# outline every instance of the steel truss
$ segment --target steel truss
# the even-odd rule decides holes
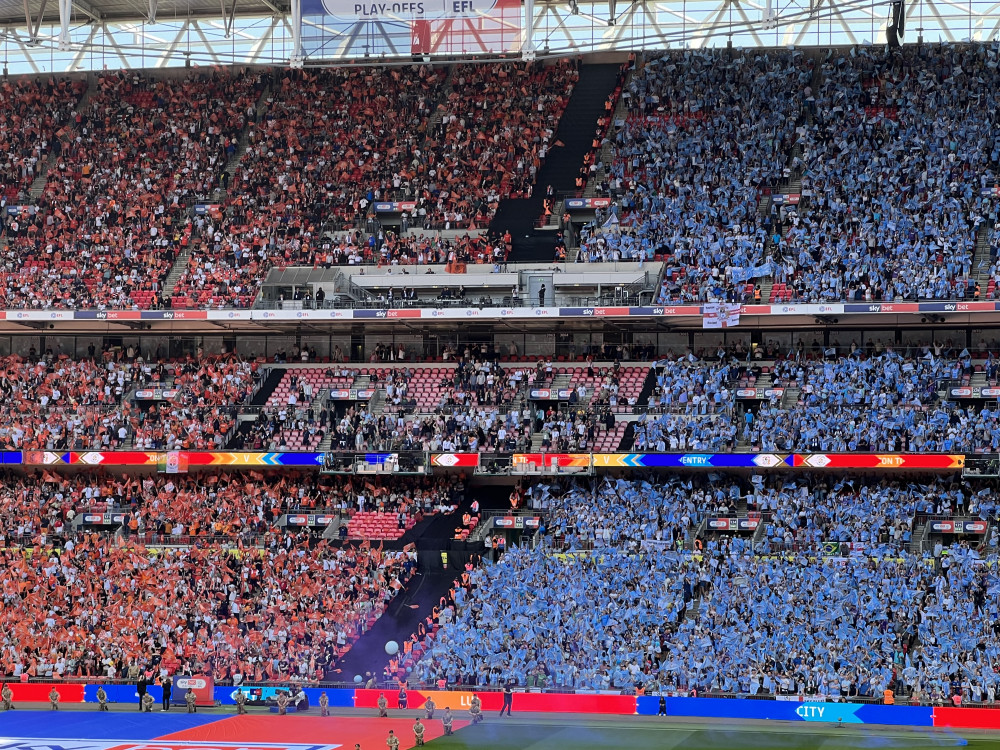
[[[238,0],[220,0],[220,14],[214,17],[163,18],[155,0],[149,0],[148,16],[130,21],[103,20],[99,9],[82,0],[57,0],[61,22],[42,21],[47,5],[43,1],[34,17],[26,0],[24,22],[4,25],[4,67],[10,74],[215,65],[318,65],[412,61],[411,28],[402,18],[377,22],[332,24],[328,18],[301,17],[300,0],[293,0],[290,7],[268,2],[272,15],[241,15]],[[732,45],[738,47],[830,46],[852,44],[883,44],[889,12],[888,0],[675,0],[625,2],[619,0],[548,2],[525,0],[523,5],[498,16],[440,22],[431,29],[428,59],[474,59],[486,56],[522,55],[526,57]],[[1000,35],[1000,2],[993,0],[915,0],[908,4],[905,43],[928,42],[996,41]],[[530,32],[522,20],[531,17]]]

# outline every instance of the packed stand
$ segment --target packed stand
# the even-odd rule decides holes
[[[44,471],[37,475],[6,475],[0,490],[8,541],[29,544],[70,538],[74,519],[82,513],[126,513],[121,532],[144,542],[200,543],[204,539],[227,537],[248,544],[275,539],[282,514],[325,513],[343,517],[342,537],[359,538],[361,534],[345,533],[358,514],[391,520],[391,527],[408,528],[426,517],[442,512],[449,513],[463,500],[464,481],[458,475],[419,479],[384,480],[345,476],[334,477],[313,472],[284,471],[278,474],[257,472],[219,472],[178,475],[129,476],[98,472],[64,475]]]
[[[917,523],[926,518],[974,515],[980,511],[978,499],[968,486],[941,480],[913,483],[886,480],[878,483],[858,480],[771,482],[769,486],[758,477],[757,482],[745,498],[747,508],[762,515],[767,521],[766,533],[758,549],[762,555],[784,550],[817,552],[825,542],[857,546],[873,554],[890,554],[896,549],[909,549]]]
[[[73,360],[48,350],[40,356],[32,350],[25,359],[13,354],[0,360],[0,395],[5,407],[5,419],[0,428],[0,448],[20,450],[114,449],[122,446],[132,433],[134,408],[126,396],[133,388],[155,385],[161,382],[164,375],[162,366],[145,362],[140,358],[125,358],[106,351],[100,358]]]
[[[777,395],[754,410],[746,409],[740,435],[743,442],[755,450],[800,450],[820,452],[855,451],[926,452],[982,451],[1000,445],[1000,417],[987,406],[980,407],[939,400],[938,391],[948,382],[960,381],[974,366],[967,350],[947,358],[935,355],[930,346],[901,354],[892,350],[866,357],[859,349],[847,356],[808,361],[790,360],[776,363],[772,377],[776,386],[799,388],[798,400],[788,408],[783,408]]]
[[[376,69],[347,67],[320,71],[287,71],[273,83],[260,117],[249,125],[247,148],[230,188],[230,198],[218,210],[204,214],[199,224],[190,262],[174,290],[174,306],[250,306],[269,268],[324,263],[335,254],[331,232],[365,228],[369,209],[376,200],[385,200],[394,180],[407,181],[426,167],[420,154],[427,123],[446,73],[442,69],[415,65],[411,68]],[[355,234],[345,251],[363,253],[361,235]]]
[[[820,479],[817,483],[755,478],[748,488],[717,475],[710,483],[697,478],[675,478],[657,482],[599,479],[590,484],[540,485],[531,489],[529,505],[546,513],[543,532],[550,547],[513,547],[496,563],[474,570],[456,592],[455,605],[436,634],[426,635],[414,678],[422,682],[444,681],[450,685],[499,685],[511,680],[520,686],[691,694],[815,695],[833,699],[881,696],[886,688],[921,701],[948,702],[957,691],[970,700],[992,699],[1000,682],[991,666],[1000,649],[992,623],[997,615],[994,551],[987,558],[964,542],[936,548],[934,556],[910,554],[907,536],[898,530],[922,512],[974,511],[979,494],[964,484],[848,481]],[[782,537],[790,528],[863,540],[829,554],[775,553],[778,541],[763,540],[764,554],[755,555],[750,540],[737,534],[707,541],[702,551],[691,551],[693,532],[700,519],[773,505],[787,512],[775,521]]]
[[[162,285],[179,253],[190,242],[189,202],[212,194],[247,122],[253,119],[262,79],[256,74],[190,73],[182,79],[150,79],[137,72],[101,73],[83,111],[65,129],[58,158],[48,173],[44,193],[35,206],[8,221],[8,244],[1,259],[7,273],[0,293],[0,305],[8,307],[38,307],[148,308],[163,305]]]
[[[84,535],[60,545],[42,544],[27,556],[19,546],[0,550],[2,612],[0,618],[0,673],[9,679],[80,677],[129,678],[130,666],[163,678],[178,672],[210,674],[217,680],[309,682],[332,679],[335,660],[362,631],[371,626],[412,573],[415,563],[411,552],[390,552],[368,546],[331,548],[321,542],[315,548],[274,546],[262,549],[206,544],[184,549],[148,548],[131,541],[124,546],[108,535]]]
[[[256,364],[232,356],[183,362],[174,367],[172,385],[178,392],[172,399],[141,405],[134,421],[135,431],[133,442],[135,448],[147,450],[166,450],[199,449],[220,450],[226,447],[237,424],[237,413],[239,406],[248,403],[256,385]]]
[[[1000,161],[992,136],[1000,126],[996,89],[1000,81],[997,49],[988,45],[931,45],[892,50],[854,48],[848,52],[832,51],[822,65],[823,82],[815,104],[815,118],[802,134],[802,194],[807,203],[789,212],[779,227],[778,253],[784,260],[775,280],[785,285],[785,300],[815,302],[836,300],[955,299],[978,297],[971,274],[978,228],[990,210],[990,198],[982,196],[982,189],[994,185]]]
[[[0,194],[8,205],[27,202],[29,186],[41,172],[50,156],[60,154],[77,105],[87,85],[83,80],[71,80],[50,78],[30,78],[4,79],[0,89],[0,150],[6,157],[0,167]]]
[[[501,199],[531,197],[538,171],[555,143],[555,133],[579,76],[576,61],[563,60],[550,63],[514,63],[457,66],[452,72],[451,89],[439,108],[441,116],[427,141],[427,169],[414,179],[411,195],[419,201],[412,222],[426,229],[480,227],[488,225]]]
[[[697,358],[691,353],[674,358],[669,357],[653,363],[655,382],[649,398],[647,413],[634,424],[633,448],[640,451],[683,452],[690,450],[719,451],[732,450],[736,447],[738,428],[735,412],[735,391],[753,376],[753,366],[723,351],[718,363]]]
[[[603,219],[582,236],[580,262],[663,258],[666,264],[661,301],[692,301],[712,299],[740,299],[746,284],[732,282],[729,268],[756,269],[769,263],[768,230],[757,211],[763,189],[785,182],[797,125],[804,120],[805,93],[813,77],[813,61],[800,52],[742,52],[738,58],[723,50],[688,50],[659,57],[641,66],[621,93],[626,112],[624,125],[612,136],[614,156],[598,194],[613,194],[620,199],[615,215]]]

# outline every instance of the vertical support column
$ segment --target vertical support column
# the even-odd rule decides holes
[[[533,40],[534,24],[534,0],[524,0],[524,18],[523,22],[524,34],[521,53],[523,59],[530,61],[535,59],[535,49]]]
[[[72,0],[59,0],[60,33],[58,40],[58,51],[66,51],[70,49],[70,27],[72,12]]]
[[[289,63],[292,68],[301,68],[303,64],[302,43],[301,39],[302,29],[302,5],[301,0],[291,0],[292,46],[292,51]]]

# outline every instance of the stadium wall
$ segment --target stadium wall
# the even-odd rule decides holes
[[[832,724],[855,724],[1000,730],[1000,708],[939,707],[779,700],[665,697],[666,716],[677,717],[810,722]],[[513,697],[513,712],[655,716],[659,713],[660,698],[656,696],[633,696],[605,694],[516,692]],[[64,703],[96,703],[97,683],[25,683],[9,681],[14,702],[47,703],[49,691],[55,685]],[[456,712],[466,712],[474,693],[481,698],[484,712],[499,711],[503,695],[498,692],[409,690],[407,709],[420,709],[431,695],[439,711],[449,706]],[[398,692],[389,690],[304,688],[311,705],[316,706],[321,692],[326,692],[331,707],[375,709],[380,694],[385,694],[390,710],[398,709]],[[137,704],[138,697],[135,684],[104,685],[111,703]],[[236,688],[229,686],[216,686],[212,694],[219,705],[234,705]],[[242,686],[245,692],[260,691],[264,700],[275,692],[275,686]],[[161,694],[159,686],[149,686],[148,691],[159,704]]]

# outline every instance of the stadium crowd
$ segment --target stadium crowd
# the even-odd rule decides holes
[[[775,365],[773,378],[780,388],[792,383],[800,390],[796,404],[783,409],[776,398],[745,414],[741,437],[750,445],[780,450],[793,445],[796,449],[826,451],[861,450],[884,451],[981,451],[1000,446],[997,417],[988,405],[966,406],[938,398],[942,383],[959,382],[972,371],[972,357],[966,350],[951,358],[935,357],[931,347],[906,357],[892,350],[864,357],[859,352],[837,359],[807,362],[789,360]]]
[[[34,179],[42,173],[49,158],[61,152],[67,128],[71,123],[74,111],[86,86],[85,81],[49,78],[33,78],[5,79],[0,90],[0,131],[3,135],[1,148],[6,160],[0,165],[0,193],[8,204],[18,204],[27,199],[30,186]]]
[[[365,371],[335,363],[302,379],[290,368],[279,395],[270,397],[253,422],[238,420],[261,381],[260,364],[229,355],[171,360],[144,358],[136,351],[100,352],[78,361],[48,352],[0,359],[0,387],[12,418],[0,428],[0,447],[33,450],[134,447],[141,449],[223,448],[263,450],[404,451],[460,451],[511,452],[532,446],[561,451],[586,451],[596,444],[617,449],[615,412],[631,413],[631,446],[640,451],[886,451],[995,452],[1000,449],[1000,414],[989,403],[951,398],[948,391],[979,373],[988,386],[1000,379],[1000,362],[984,343],[976,353],[947,344],[893,348],[811,347],[782,352],[772,347],[757,347],[752,354],[726,350],[666,357],[655,362],[648,401],[640,405],[639,394],[647,384],[646,367],[586,364],[556,368],[551,359],[528,363],[504,363],[477,357],[459,357],[453,368],[400,366]],[[550,392],[554,378],[570,376],[572,386],[557,397]],[[747,389],[766,381],[765,397],[746,398]],[[348,400],[344,388],[372,391],[358,400]],[[133,389],[155,389],[152,393],[132,394]]]
[[[667,269],[662,296],[663,300],[701,300],[721,297],[732,286],[726,276],[726,267],[756,268],[769,260],[768,231],[757,210],[761,189],[782,182],[789,172],[787,155],[796,140],[796,126],[804,121],[804,92],[813,78],[813,61],[800,52],[743,53],[738,57],[729,57],[724,50],[689,50],[654,58],[641,66],[621,94],[626,113],[623,126],[611,136],[614,153],[602,191],[619,196],[617,222],[603,222],[582,237],[579,261],[651,259],[654,254],[665,257]]]
[[[575,61],[554,63],[364,68],[269,72],[237,70],[156,78],[133,72],[103,72],[91,83],[26,78],[3,83],[7,162],[0,166],[0,187],[5,201],[19,208],[2,216],[8,240],[1,255],[0,305],[12,308],[94,307],[115,308],[249,306],[271,266],[373,263],[503,262],[511,240],[467,235],[444,241],[432,233],[440,229],[484,229],[502,198],[530,194],[578,75]],[[376,201],[403,202],[403,236],[387,235],[372,219]],[[164,297],[164,281],[176,261],[185,264],[168,300]],[[41,196],[32,200],[26,190],[51,159]],[[425,233],[407,236],[409,227]]]
[[[779,256],[794,261],[794,270],[781,275],[796,300],[811,301],[836,299],[887,300],[902,298],[957,299],[973,296],[971,273],[978,229],[990,211],[990,199],[982,197],[981,189],[994,184],[1000,156],[990,141],[998,125],[995,86],[1000,80],[996,51],[984,46],[910,46],[893,54],[863,48],[830,54],[824,64],[814,120],[801,137],[802,194],[809,199],[804,211],[792,212],[781,225],[783,235],[776,245]]]
[[[758,279],[770,278],[781,301],[824,302],[841,300],[960,299],[996,294],[995,270],[972,268],[978,231],[997,218],[991,196],[1000,164],[995,138],[998,50],[988,45],[924,45],[892,50],[863,47],[830,51],[819,66],[800,52],[742,52],[737,59],[724,51],[688,51],[663,55],[640,66],[623,92],[624,120],[610,139],[614,154],[598,190],[619,199],[613,216],[603,214],[583,232],[579,261],[663,258],[668,264],[661,301],[724,299],[748,302],[759,298]],[[987,270],[994,283],[987,289],[977,287],[975,274]],[[740,143],[738,150],[723,150],[726,142]]]
[[[338,547],[271,546],[264,549],[207,543],[184,548],[147,548],[133,541],[121,546],[113,537],[87,533],[60,545],[42,544],[26,556],[19,547],[0,548],[0,599],[0,673],[15,679],[38,677],[133,677],[142,672],[164,677],[175,672],[210,673],[217,679],[256,681],[313,681],[325,679],[342,649],[378,617],[415,567],[409,551],[389,552],[369,545]]]
[[[48,351],[40,356],[32,350],[26,359],[13,355],[0,359],[0,395],[5,406],[5,419],[0,428],[0,445],[5,449],[47,450],[120,447],[130,433],[133,408],[126,396],[132,388],[158,382],[162,374],[159,366],[146,364],[139,360],[128,361],[109,358],[101,362],[91,359],[75,361]]]
[[[445,227],[483,226],[489,223],[501,198],[531,196],[538,170],[555,144],[554,135],[579,75],[576,61],[564,60],[549,64],[465,65],[454,70],[449,93],[439,107],[440,115],[428,142],[428,169],[422,185],[423,197],[429,207],[423,221],[418,207],[417,224]]]
[[[239,135],[252,115],[262,83],[260,76],[248,74],[190,74],[181,79],[153,79],[131,71],[100,74],[84,106],[63,129],[58,157],[46,176],[45,189],[36,203],[7,220],[8,241],[2,255],[5,277],[0,289],[0,305],[7,307],[82,307],[109,308],[156,307],[163,304],[162,285],[179,253],[189,244],[191,228],[187,215],[189,202],[212,195],[228,156],[235,152]]]
[[[935,544],[933,553],[910,552],[912,526],[930,514],[995,513],[990,491],[937,480],[928,485],[880,480],[753,478],[748,485],[716,476],[656,482],[600,479],[591,484],[536,485],[529,493],[529,506],[547,512],[544,531],[550,550],[513,547],[496,563],[477,570],[456,596],[456,608],[436,636],[427,638],[425,655],[413,672],[420,681],[496,685],[511,680],[523,686],[695,693],[807,694],[839,698],[881,695],[886,688],[924,700],[951,700],[954,679],[970,700],[995,695],[1000,680],[990,665],[1000,646],[991,624],[996,610],[996,538],[986,547],[976,543]],[[694,544],[694,532],[701,519],[754,513],[769,530],[756,543],[741,535],[710,535]],[[843,541],[822,556],[820,542]]]
[[[464,483],[459,476],[440,476],[424,480],[390,479],[364,479],[348,476],[332,477],[311,472],[215,472],[180,475],[143,476],[97,472],[63,475],[47,471],[31,475],[6,474],[0,487],[5,528],[3,541],[24,544],[44,544],[71,539],[76,517],[88,513],[125,513],[121,533],[145,542],[170,539],[176,543],[229,538],[246,544],[284,542],[277,523],[284,513],[327,513],[341,516],[346,522],[358,512],[386,514],[417,520],[442,512],[449,512],[463,499]],[[84,523],[83,530],[94,528]]]

